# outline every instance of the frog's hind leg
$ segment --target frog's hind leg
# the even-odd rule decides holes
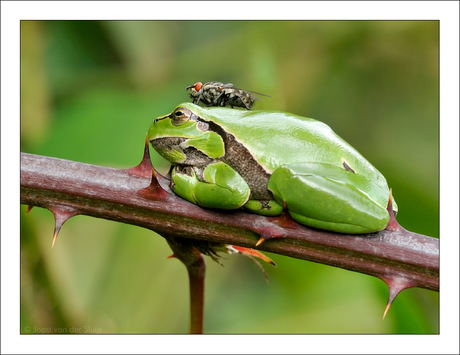
[[[348,171],[338,166],[322,163],[299,163],[297,164],[288,164],[276,170],[272,175],[269,181],[268,186],[278,203],[285,205],[293,219],[300,223],[317,228],[327,230],[344,233],[355,234],[371,233],[385,228],[390,218],[385,208],[386,204],[382,202],[385,197],[387,187],[378,186],[362,175]],[[380,202],[370,196],[383,196]]]

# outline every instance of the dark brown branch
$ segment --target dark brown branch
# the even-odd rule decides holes
[[[51,209],[77,211],[82,214],[135,225],[150,229],[164,236],[172,236],[253,248],[259,239],[265,240],[257,249],[329,265],[379,277],[392,288],[419,287],[439,291],[439,240],[407,231],[401,228],[393,228],[376,233],[364,235],[345,235],[311,229],[293,222],[288,216],[266,217],[240,211],[219,211],[201,208],[170,193],[167,180],[159,175],[159,180],[149,177],[150,171],[145,166],[131,169],[119,170],[58,159],[21,153],[21,203]]]

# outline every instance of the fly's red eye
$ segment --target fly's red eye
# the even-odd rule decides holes
[[[195,85],[195,90],[198,91],[202,88],[202,84],[201,82],[197,82]]]

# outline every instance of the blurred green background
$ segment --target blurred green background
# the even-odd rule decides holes
[[[237,87],[272,95],[253,108],[282,110],[324,121],[359,151],[386,176],[399,205],[398,220],[405,229],[439,238],[439,23],[435,21],[21,21],[21,151],[110,167],[129,168],[141,161],[146,133],[153,119],[170,112],[179,103],[190,100],[184,87],[198,81],[232,82]],[[55,247],[51,249],[54,220],[49,211],[36,207],[25,217],[26,206],[21,206],[21,333],[48,333],[50,327],[76,333],[187,333],[189,318],[188,280],[184,266],[178,260],[164,260],[172,252],[160,236],[138,227],[82,216],[73,217],[62,228]],[[252,261],[238,255],[229,256],[222,267],[209,259],[205,303],[205,333],[346,333],[439,333],[439,293],[421,289],[407,289],[398,296],[384,321],[382,316],[388,295],[387,285],[377,278],[331,267],[271,254],[278,268],[268,267],[269,285]],[[163,172],[167,169],[167,163],[152,152],[153,164]]]

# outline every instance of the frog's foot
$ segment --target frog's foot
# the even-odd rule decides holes
[[[267,216],[276,216],[281,214],[283,210],[283,206],[282,206],[274,200],[249,200],[243,207],[251,212]]]
[[[343,233],[358,234],[370,233],[384,229],[388,223],[389,215],[385,208],[389,192],[385,191],[370,180],[363,176],[334,165],[322,163],[299,163],[297,164],[288,164],[276,170],[269,180],[268,187],[278,202],[284,203],[293,219],[300,223],[317,228]],[[379,196],[379,202],[373,196]]]
[[[208,165],[203,172],[204,182],[198,179],[193,168],[176,166],[172,173],[173,189],[175,193],[191,202],[199,205],[205,207],[227,209],[236,209],[244,205],[248,200],[250,193],[250,188],[241,176],[228,165],[222,162],[219,162]]]

